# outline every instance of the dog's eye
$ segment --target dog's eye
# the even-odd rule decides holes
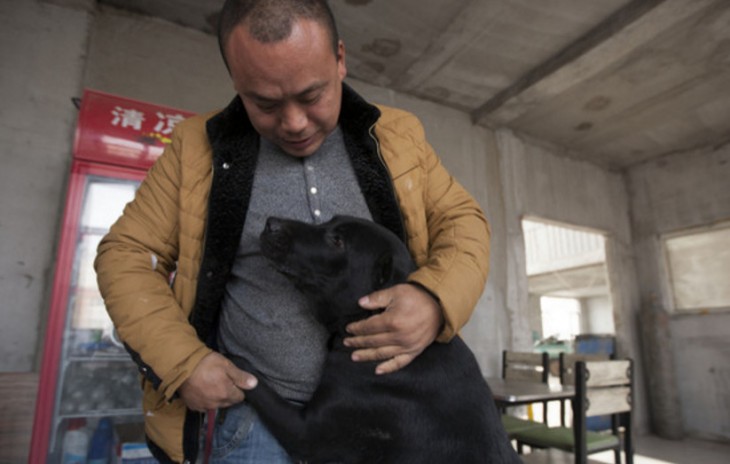
[[[337,234],[334,234],[330,236],[330,241],[333,246],[340,249],[344,248],[345,243],[344,242],[343,237]]]

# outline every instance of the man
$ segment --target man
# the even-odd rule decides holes
[[[231,354],[247,358],[277,391],[292,401],[305,403],[315,389],[326,350],[326,331],[313,320],[301,295],[262,259],[257,241],[267,216],[274,215],[321,223],[340,213],[369,218],[390,228],[406,242],[419,267],[407,283],[362,297],[362,307],[386,311],[348,327],[354,362],[378,360],[377,374],[386,375],[407,365],[433,341],[448,342],[467,321],[486,281],[489,247],[487,222],[475,201],[445,171],[425,139],[421,125],[413,115],[391,108],[371,106],[342,82],[346,76],[345,51],[325,0],[227,0],[221,14],[219,45],[238,95],[224,111],[190,118],[177,126],[172,142],[141,185],[134,200],[100,244],[96,264],[100,289],[118,332],[143,375],[145,430],[153,454],[163,462],[195,461],[203,411],[219,409],[213,449],[214,462],[290,462],[245,401],[245,391],[255,386],[258,379],[234,366],[224,355]]]

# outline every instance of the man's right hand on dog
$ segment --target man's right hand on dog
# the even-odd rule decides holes
[[[245,390],[250,390],[256,387],[258,379],[249,373],[239,369],[228,359],[216,352],[212,352],[204,357],[193,371],[191,375],[179,388],[178,392],[184,402],[189,409],[202,412],[212,409],[225,408],[241,402],[245,397]]]

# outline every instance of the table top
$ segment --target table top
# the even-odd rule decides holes
[[[525,464],[575,464],[575,458],[573,454],[555,449],[542,449],[540,450],[533,450],[530,454],[520,455],[521,460]],[[586,464],[600,464],[600,461],[588,459]]]
[[[504,405],[517,405],[538,402],[573,398],[575,394],[573,387],[564,385],[526,381],[524,380],[512,380],[496,378],[485,378],[492,392],[494,398],[497,403]]]

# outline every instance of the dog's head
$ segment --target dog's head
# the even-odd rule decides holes
[[[315,302],[319,312],[318,316],[323,323],[328,324],[367,315],[357,304],[359,298],[374,291],[404,282],[408,276],[415,268],[406,246],[389,230],[373,222],[348,216],[337,216],[328,222],[318,225],[307,224],[302,222],[270,217],[260,237],[262,254],[271,261],[277,270],[292,280],[296,287]]]

